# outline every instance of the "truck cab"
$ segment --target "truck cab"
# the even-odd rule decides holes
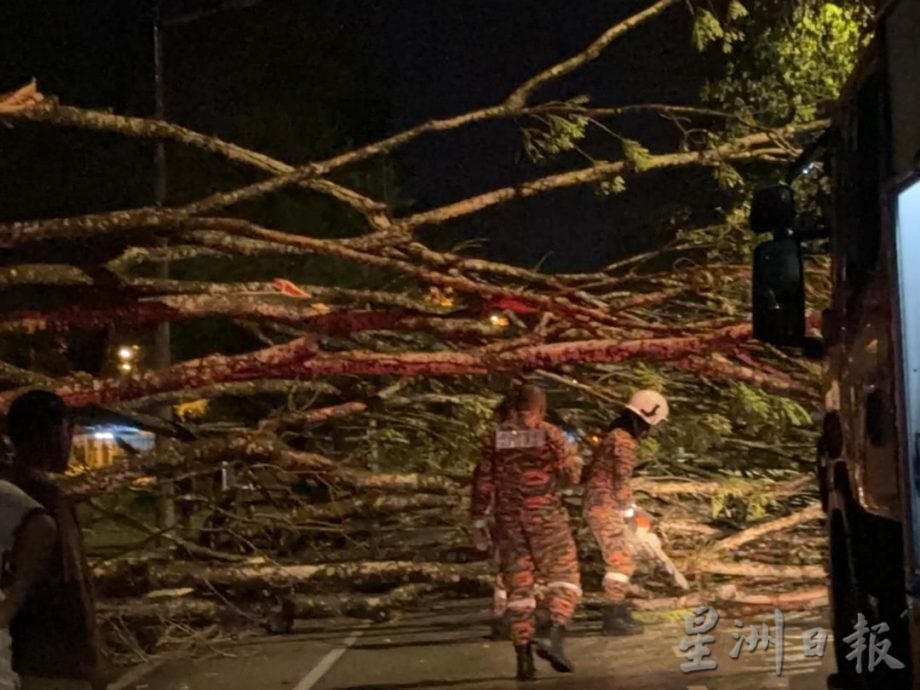
[[[827,683],[834,688],[920,688],[920,83],[920,0],[895,0],[879,4],[875,37],[839,102],[829,129],[795,164],[798,172],[820,161],[831,178],[831,204],[826,223],[809,228],[796,216],[791,189],[787,185],[758,191],[751,209],[751,229],[774,235],[755,250],[752,301],[755,338],[825,358],[824,419],[816,466],[829,532],[829,583],[838,671]],[[822,236],[829,240],[834,284],[830,305],[821,314],[820,338],[808,333],[802,255],[803,242]],[[861,619],[892,644],[888,652],[905,665],[901,670],[881,665],[872,672],[856,670],[852,646],[843,639],[855,632]]]

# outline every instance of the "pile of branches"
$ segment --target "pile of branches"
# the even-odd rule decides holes
[[[116,521],[158,540],[162,547],[124,555],[96,564],[97,587],[102,599],[101,612],[110,643],[118,652],[150,654],[169,646],[169,631],[177,627],[201,633],[217,626],[225,632],[292,632],[298,619],[344,616],[380,622],[408,610],[429,608],[432,600],[489,596],[493,582],[489,561],[470,547],[468,528],[468,487],[463,480],[422,474],[366,473],[324,464],[317,455],[284,451],[248,438],[232,453],[243,488],[211,496],[187,494],[179,497],[197,506],[192,519],[170,531],[158,530],[117,509],[92,501],[98,520]],[[648,610],[671,609],[710,603],[748,607],[810,607],[825,602],[821,509],[805,478],[735,482],[640,477],[634,483],[640,503],[658,518],[656,529],[679,571],[690,580],[689,587],[678,587],[658,560],[633,541],[640,570],[631,592],[636,607]],[[591,535],[580,517],[581,497],[577,486],[566,493],[579,549],[588,609],[598,603],[603,567]],[[750,520],[752,504],[766,497],[771,507],[760,520]],[[134,485],[149,490],[153,476]]]

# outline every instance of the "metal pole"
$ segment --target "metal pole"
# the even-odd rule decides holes
[[[154,116],[161,120],[165,118],[165,99],[161,12],[161,0],[154,0],[153,33],[154,68]],[[165,144],[162,140],[157,142],[155,152],[155,168],[154,201],[156,206],[161,207],[165,205],[167,200],[167,165]],[[171,365],[170,324],[166,322],[158,325],[155,338],[154,366],[159,369],[165,369]],[[159,263],[159,278],[169,279],[170,269],[167,260]],[[161,242],[165,246],[166,242],[165,237]]]
[[[165,119],[165,97],[162,31],[161,0],[153,0],[153,8],[152,37],[153,43],[154,117],[160,120]],[[165,145],[162,140],[156,143],[154,163],[154,203],[158,208],[166,205],[168,189],[167,184],[167,163]],[[154,340],[153,367],[159,370],[167,369],[171,364],[171,341],[170,324],[166,322],[157,325]],[[162,483],[159,499],[159,520],[161,529],[168,529],[176,526],[175,485],[170,480]],[[168,279],[171,273],[168,261],[163,261],[158,264],[158,278]],[[158,410],[158,414],[165,419],[171,419],[171,407],[165,406]],[[160,240],[161,246],[166,246],[168,241],[164,238]]]

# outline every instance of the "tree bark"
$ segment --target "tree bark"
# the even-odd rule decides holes
[[[486,563],[460,564],[384,561],[306,565],[232,564],[213,566],[191,563],[145,563],[146,586],[142,591],[185,588],[191,588],[196,591],[209,591],[212,587],[222,591],[232,591],[234,596],[250,596],[263,590],[284,591],[307,593],[333,590],[358,591],[366,590],[383,591],[406,584],[419,583],[469,587],[476,588],[489,581]],[[124,574],[117,568],[109,568],[95,574],[101,590],[117,591],[120,585],[116,578]],[[135,579],[140,565],[134,564]]]
[[[485,350],[461,352],[414,352],[387,354],[365,351],[351,351],[344,355],[317,353],[315,341],[309,337],[244,355],[231,356],[215,355],[182,363],[162,372],[149,372],[129,378],[61,382],[56,391],[72,406],[79,407],[94,404],[110,404],[193,387],[270,378],[289,378],[296,375],[426,376],[483,375],[490,372],[541,369],[574,362],[619,363],[640,358],[646,361],[670,361],[690,354],[731,346],[750,337],[749,324],[739,324],[705,335],[624,341],[604,340],[575,341],[540,345],[526,345],[494,354]],[[0,396],[0,408],[5,409],[17,392],[9,392]]]
[[[752,594],[739,591],[732,585],[714,588],[678,597],[640,598],[630,599],[631,603],[636,609],[650,611],[667,611],[708,606],[733,607],[738,606],[746,608],[771,610],[775,609],[799,611],[805,609],[819,608],[827,605],[828,601],[827,589],[823,587],[799,591],[768,594]]]
[[[699,562],[693,563],[691,567],[687,568],[687,572],[692,573],[714,574],[756,579],[773,580],[821,580],[827,575],[824,566],[810,565],[799,566],[787,565],[773,565],[753,562],[741,563],[733,563],[708,560]]]
[[[790,515],[753,526],[738,533],[715,542],[712,547],[718,551],[732,551],[743,545],[761,538],[766,535],[791,528],[803,523],[823,518],[824,512],[820,504],[813,504]]]

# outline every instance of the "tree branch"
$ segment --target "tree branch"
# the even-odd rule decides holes
[[[507,107],[514,109],[523,108],[528,98],[542,86],[565,75],[598,58],[610,44],[638,26],[659,15],[672,6],[679,4],[679,0],[659,0],[655,4],[608,29],[584,50],[578,54],[545,70],[527,81],[510,94],[506,101]]]
[[[54,285],[63,286],[92,285],[93,281],[87,273],[79,268],[64,264],[21,264],[16,266],[0,267],[0,289],[8,288],[26,285]]]
[[[350,351],[343,354],[318,354],[312,340],[304,339],[242,355],[216,355],[183,363],[161,372],[147,372],[127,378],[105,379],[88,382],[80,380],[60,381],[56,389],[71,406],[83,406],[95,403],[109,404],[176,390],[226,382],[247,381],[258,379],[330,375],[374,376],[387,375],[420,376],[483,375],[491,372],[542,369],[569,363],[617,363],[641,358],[646,361],[669,361],[736,345],[750,337],[751,329],[747,323],[700,336],[622,341],[594,340],[523,346],[495,352],[484,349],[461,352],[414,352],[389,354],[365,351]],[[0,394],[0,407],[5,408],[17,392]]]

